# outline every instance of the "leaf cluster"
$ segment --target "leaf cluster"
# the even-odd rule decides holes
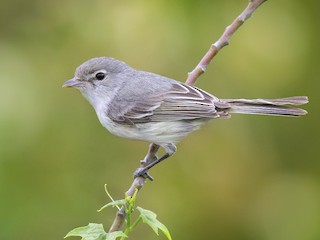
[[[106,232],[102,224],[90,223],[86,226],[76,228],[70,231],[65,237],[65,238],[74,236],[79,237],[83,240],[114,240],[118,239],[123,240],[128,237],[129,233],[132,232],[141,221],[146,224],[159,236],[159,230],[162,231],[168,240],[172,239],[170,234],[166,226],[157,219],[157,215],[153,212],[149,210],[144,209],[140,207],[136,207],[135,203],[138,190],[137,189],[132,197],[126,195],[124,199],[117,200],[113,200],[113,199],[106,189],[108,195],[112,201],[102,207],[97,211],[99,212],[109,207],[116,207],[120,211],[121,208],[123,208],[125,212],[126,216],[126,225],[124,231]],[[133,212],[138,209],[139,215],[133,222]]]

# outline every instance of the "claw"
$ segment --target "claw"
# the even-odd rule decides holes
[[[142,177],[146,179],[150,179],[148,180],[152,181],[154,180],[152,176],[150,174],[149,176],[148,169],[144,168],[138,168],[134,173],[134,178],[138,177]]]

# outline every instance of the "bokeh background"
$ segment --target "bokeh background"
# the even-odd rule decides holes
[[[212,43],[220,36],[224,29],[247,5],[247,1],[180,0],[166,1],[117,1],[103,0],[81,1],[1,0],[0,6],[0,239],[16,240],[21,239],[62,239],[69,230],[92,222],[103,223],[108,230],[116,210],[109,209],[101,213],[95,211],[109,201],[103,187],[106,182],[113,198],[120,199],[131,183],[133,172],[146,152],[149,144],[117,138],[105,131],[98,121],[94,111],[80,93],[73,89],[61,89],[62,83],[73,76],[74,69],[85,60],[97,56],[111,56],[122,60],[136,68],[158,73],[185,82],[187,72],[191,71]],[[137,204],[158,213],[158,217],[169,229],[174,239],[313,240],[320,239],[320,200],[319,73],[319,24],[319,1],[284,0],[280,1],[269,1],[259,8],[252,18],[234,35],[230,45],[220,52],[196,85],[222,98],[274,98],[308,94],[311,102],[304,107],[310,112],[306,117],[296,119],[260,116],[234,115],[230,120],[215,120],[180,143],[177,154],[151,171],[156,181],[147,183],[139,195]],[[140,225],[129,239],[166,239],[163,235],[157,236],[146,226]]]

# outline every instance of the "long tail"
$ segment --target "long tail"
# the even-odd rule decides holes
[[[295,116],[293,117],[299,116],[306,115],[307,111],[303,109],[297,108],[290,106],[285,105],[293,105],[297,106],[302,105],[308,103],[308,97],[304,96],[296,96],[294,97],[283,98],[275,99],[251,99],[253,100],[245,99],[221,99],[221,101],[228,103],[229,107],[226,109],[228,113],[255,114],[264,115],[291,116]]]

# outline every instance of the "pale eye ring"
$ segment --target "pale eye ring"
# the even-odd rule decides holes
[[[105,77],[105,73],[103,72],[98,72],[95,76],[97,80],[103,80]]]

